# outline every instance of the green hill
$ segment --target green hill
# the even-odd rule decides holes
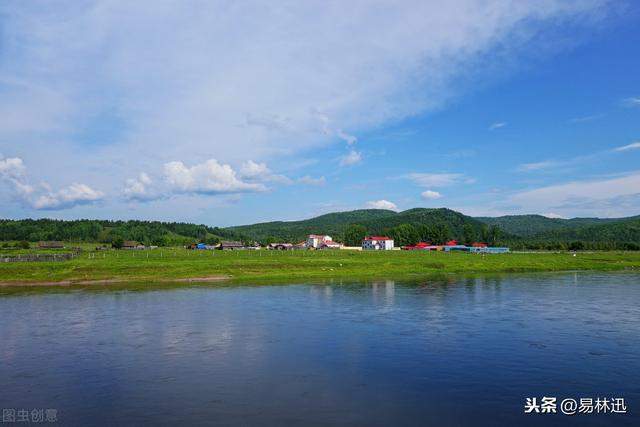
[[[304,240],[308,234],[327,234],[333,236],[337,240],[341,240],[344,233],[350,225],[355,224],[365,227],[368,234],[382,234],[389,233],[392,228],[407,224],[417,227],[422,226],[435,226],[446,227],[449,232],[449,237],[462,237],[465,225],[470,226],[477,235],[481,232],[483,225],[480,221],[446,208],[432,209],[417,208],[399,212],[384,210],[371,209],[332,213],[309,219],[298,221],[257,223],[259,224],[230,227],[224,230],[229,232],[236,233],[260,240],[272,238],[288,241],[299,241]]]
[[[133,240],[147,244],[160,245],[181,245],[199,241],[215,242],[224,237],[230,237],[222,230],[216,227],[184,223],[175,223],[152,221],[141,221],[75,220],[68,221],[62,220],[44,219],[4,220],[0,219],[0,241],[28,241],[33,242],[55,240],[77,242],[95,242],[110,243],[119,238],[126,240]]]
[[[599,225],[608,224],[640,217],[624,218],[615,219],[607,218],[575,218],[569,219],[555,218],[551,218],[540,215],[509,215],[498,217],[477,217],[476,219],[489,225],[497,225],[504,231],[508,233],[524,237],[528,237],[551,232]]]
[[[223,240],[257,241],[263,243],[274,241],[298,242],[304,240],[308,234],[329,234],[336,240],[356,245],[365,234],[385,234],[395,239],[398,246],[423,241],[442,243],[452,237],[466,243],[474,241],[484,241],[493,244],[504,244],[520,249],[555,249],[578,248],[601,249],[640,249],[640,216],[625,218],[608,219],[590,218],[556,219],[537,215],[517,215],[497,217],[470,217],[446,208],[433,209],[417,208],[399,212],[387,210],[370,209],[331,213],[300,221],[278,221],[223,228],[185,223],[172,223],[152,221],[56,220],[46,219],[0,220],[0,241],[24,241],[55,240],[110,243],[115,239],[136,240],[146,244],[165,245],[181,245],[199,241],[214,243]]]
[[[537,235],[533,238],[545,240],[559,240],[563,241],[576,240],[590,242],[631,242],[640,243],[640,218],[635,217],[627,219],[608,220],[603,223],[592,225],[574,225],[555,230],[544,232]]]

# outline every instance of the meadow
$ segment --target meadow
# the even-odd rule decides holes
[[[417,278],[435,275],[459,274],[593,270],[603,271],[640,270],[640,252],[580,252],[575,254],[567,252],[514,253],[490,255],[412,251],[365,252],[344,250],[328,251],[193,251],[180,248],[160,248],[146,251],[111,250],[101,251],[86,250],[71,261],[0,263],[0,282],[2,286],[112,283],[121,282],[222,281],[245,282],[343,278],[358,279]]]

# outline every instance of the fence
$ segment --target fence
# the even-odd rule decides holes
[[[79,254],[79,250],[71,253],[49,254],[21,254],[8,256],[6,255],[0,255],[0,262],[8,263],[15,262],[48,262],[67,261],[72,259]]]

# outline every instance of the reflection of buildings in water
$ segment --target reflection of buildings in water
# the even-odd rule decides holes
[[[383,298],[386,304],[390,305],[394,303],[395,293],[395,281],[391,280],[387,280],[383,281],[377,281],[371,282],[371,289],[374,299],[377,303],[378,298]]]

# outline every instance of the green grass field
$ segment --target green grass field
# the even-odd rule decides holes
[[[161,248],[147,251],[86,251],[71,261],[54,262],[0,263],[0,283],[4,285],[19,285],[56,282],[68,283],[98,281],[162,282],[190,278],[215,278],[226,277],[235,282],[260,281],[289,281],[303,279],[349,278],[356,279],[399,278],[414,278],[446,274],[525,272],[588,270],[610,271],[617,270],[640,270],[640,252],[605,252],[579,253],[575,256],[570,253],[516,253],[485,256],[465,253],[445,253],[410,251],[367,252],[349,251],[229,251],[190,251],[179,248]]]

